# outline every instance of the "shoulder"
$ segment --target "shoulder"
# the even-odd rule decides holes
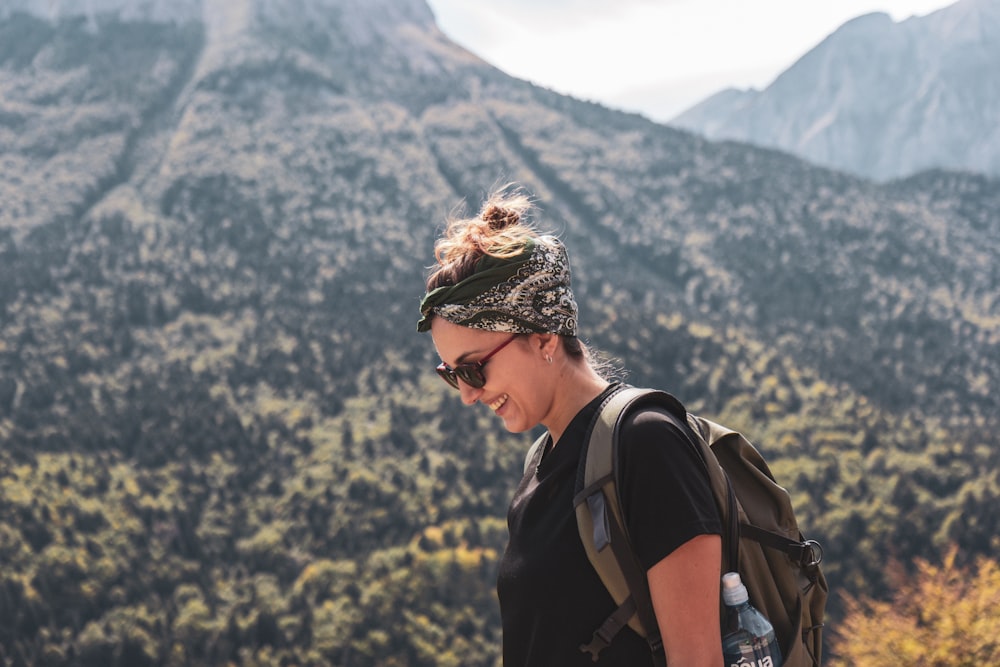
[[[625,415],[622,420],[618,437],[618,450],[619,464],[623,470],[642,475],[667,466],[675,470],[690,473],[692,469],[704,467],[700,453],[690,439],[687,428],[683,424],[683,418],[658,407],[642,407]]]
[[[665,408],[655,407],[643,407],[625,414],[621,423],[619,436],[622,443],[643,442],[652,441],[661,442],[665,439],[678,441],[686,445],[688,439],[681,424],[682,418],[668,412]]]

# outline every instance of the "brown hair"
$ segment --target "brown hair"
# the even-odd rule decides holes
[[[476,216],[471,218],[454,218],[449,220],[443,236],[435,243],[435,256],[437,263],[427,280],[426,287],[428,292],[438,287],[457,284],[471,275],[477,262],[485,255],[501,258],[512,257],[522,252],[528,239],[540,240],[540,234],[525,220],[532,207],[531,199],[517,186],[509,183],[491,193]]]

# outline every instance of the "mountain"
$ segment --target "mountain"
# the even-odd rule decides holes
[[[1000,182],[985,176],[936,170],[881,185],[770,150],[706,139],[514,80],[445,39],[421,0],[235,0],[33,3],[0,1],[0,490],[0,657],[11,665],[496,665],[500,631],[493,586],[506,535],[505,513],[531,434],[506,434],[488,411],[463,406],[432,370],[436,362],[430,339],[415,333],[417,308],[436,233],[461,201],[474,208],[492,184],[517,179],[538,198],[540,225],[559,232],[570,248],[584,337],[630,370],[632,383],[669,388],[694,410],[744,431],[762,446],[777,477],[790,488],[802,526],[825,545],[827,577],[838,592],[888,594],[887,562],[933,557],[952,543],[966,559],[995,552],[1000,492],[996,399],[1000,378]]]
[[[880,180],[904,177],[927,169],[940,168],[1000,175],[1000,75],[995,64],[1000,61],[1000,0],[962,0],[924,17],[912,17],[896,24],[885,13],[873,13],[849,21],[791,66],[763,91],[723,91],[675,117],[669,124],[697,132],[713,139],[731,139],[785,150],[815,163]]]

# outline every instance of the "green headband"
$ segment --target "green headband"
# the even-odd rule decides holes
[[[538,242],[528,241],[522,253],[511,258],[484,256],[477,262],[472,275],[455,285],[438,287],[425,295],[420,306],[422,316],[417,326],[418,332],[430,331],[431,321],[435,315],[460,326],[493,331],[517,333],[552,333],[571,336],[577,335],[577,306],[570,288],[569,260],[564,245],[552,236]]]

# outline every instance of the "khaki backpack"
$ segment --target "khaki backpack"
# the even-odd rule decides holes
[[[758,450],[742,434],[688,413],[677,399],[663,391],[625,387],[607,397],[592,425],[577,477],[574,501],[578,526],[587,555],[618,607],[594,633],[590,643],[579,647],[594,660],[626,624],[648,642],[656,665],[665,665],[663,647],[648,590],[646,574],[630,547],[616,482],[618,429],[624,413],[641,408],[659,410],[679,428],[703,459],[724,527],[722,572],[738,571],[749,592],[751,604],[764,614],[774,626],[786,667],[819,667],[821,660],[823,619],[828,586],[819,566],[823,550],[817,542],[805,539],[798,528],[787,491],[778,485]],[[538,465],[547,433],[534,443],[525,460],[525,471]]]

